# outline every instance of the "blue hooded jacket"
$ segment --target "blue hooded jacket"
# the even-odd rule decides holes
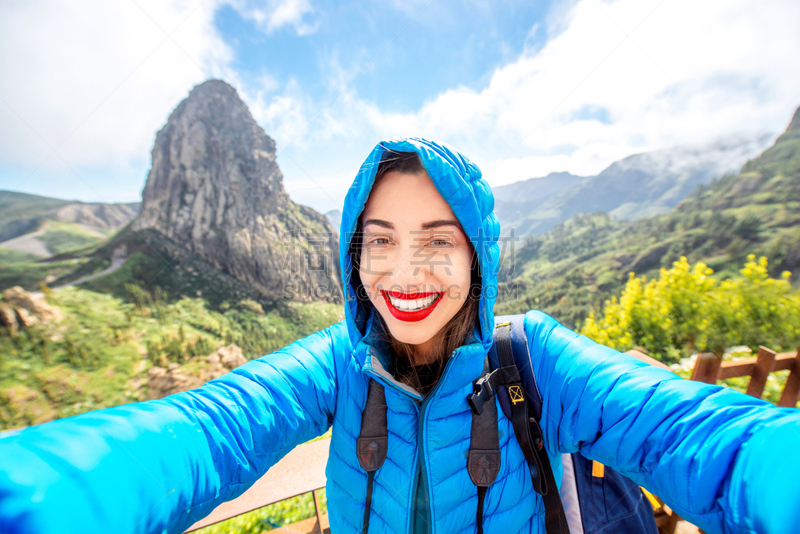
[[[443,534],[476,532],[477,491],[465,470],[472,414],[466,401],[491,342],[498,256],[499,224],[493,212],[493,197],[478,168],[463,156],[441,144],[413,138],[386,140],[376,147],[361,168],[344,204],[340,256],[345,289],[346,320],[247,364],[197,389],[158,400],[106,409],[41,425],[0,438],[0,533],[99,532],[180,533],[223,502],[238,497],[293,447],[333,428],[327,472],[327,498],[332,533],[361,533],[367,478],[356,457],[356,444],[370,377],[385,385],[389,436],[387,460],[375,475],[369,532],[411,534],[417,495],[430,532]],[[800,502],[793,483],[800,478],[800,414],[723,388],[685,380],[577,335],[541,312],[528,312],[525,325],[535,372],[543,398],[542,426],[548,452],[560,478],[560,453],[577,451],[616,469],[663,498],[678,513],[711,533],[792,532],[800,522]],[[417,152],[435,185],[452,208],[478,253],[483,281],[476,341],[451,353],[438,384],[426,398],[392,378],[385,355],[370,345],[371,319],[354,297],[348,246],[385,149]],[[544,533],[543,501],[532,489],[528,468],[503,410],[497,409],[502,467],[484,502],[484,529],[491,533]]]

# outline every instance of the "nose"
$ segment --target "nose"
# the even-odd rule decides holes
[[[421,254],[418,246],[412,245],[403,248],[397,256],[395,263],[394,275],[392,282],[404,291],[410,290],[423,291],[427,290],[423,286],[427,279],[428,275],[428,269],[425,256]]]

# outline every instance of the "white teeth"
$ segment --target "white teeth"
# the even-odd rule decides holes
[[[411,312],[420,310],[428,307],[436,301],[438,295],[435,294],[427,297],[409,300],[399,299],[389,295],[389,299],[394,307],[402,311],[407,311]]]

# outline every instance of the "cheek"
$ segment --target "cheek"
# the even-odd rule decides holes
[[[452,283],[462,286],[469,287],[471,279],[471,275],[472,255],[470,250],[457,254],[453,261],[454,267],[451,278]]]
[[[375,280],[375,276],[368,271],[363,269],[359,269],[359,275],[363,288],[368,294],[371,299],[371,289],[374,284]]]
[[[455,301],[462,302],[467,299],[471,281],[471,275],[472,255],[470,251],[451,256],[452,260],[448,269],[441,269],[439,279],[447,289],[448,296]]]
[[[359,275],[362,286],[362,295],[368,297],[376,305],[379,298],[382,302],[382,298],[374,289],[375,285],[379,282],[381,275],[380,273],[369,269],[362,263],[359,269]]]

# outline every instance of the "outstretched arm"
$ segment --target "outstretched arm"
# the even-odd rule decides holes
[[[348,351],[349,342],[343,322],[299,341],[278,352],[250,362],[197,389],[162,399],[101,410],[25,429],[20,433],[0,438],[0,533],[76,532],[182,532],[221,503],[239,496],[294,446],[325,432],[330,426],[336,401],[337,370]]]
[[[649,365],[580,336],[540,312],[528,312],[525,325],[535,371],[543,398],[543,430],[548,448],[557,447],[562,453],[579,451],[587,457],[610,466],[659,495],[682,516],[710,532],[738,533],[751,532],[779,533],[794,531],[800,523],[800,499],[794,489],[800,474],[800,460],[796,453],[800,445],[800,410],[775,408],[771,404],[725,388],[684,380],[667,371]]]

